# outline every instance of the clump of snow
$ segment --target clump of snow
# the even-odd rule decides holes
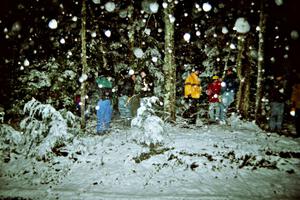
[[[138,141],[140,143],[144,143],[148,145],[153,144],[161,144],[163,141],[164,124],[163,120],[159,117],[155,115],[155,112],[153,108],[153,104],[159,103],[159,99],[157,97],[153,96],[154,97],[150,97],[142,98],[141,105],[139,109],[137,111],[137,115],[136,117],[132,119],[131,126],[138,129],[133,136],[133,139]]]
[[[109,30],[107,30],[104,32],[107,37],[110,37],[111,35],[111,31]]]
[[[25,59],[23,63],[23,64],[25,67],[30,65],[29,60],[27,59]]]
[[[183,37],[186,42],[189,42],[191,37],[192,36],[188,33],[185,33]]]
[[[222,27],[222,32],[223,34],[227,34],[228,32],[228,31],[227,27]]]
[[[87,74],[81,74],[83,75],[79,78],[79,82],[81,82],[81,83],[87,80],[88,77]]]
[[[140,48],[135,48],[133,54],[134,52],[134,55],[138,58],[142,58],[144,54],[143,50]]]
[[[275,0],[276,5],[278,6],[282,6],[283,4],[283,0]]]
[[[234,30],[235,30],[239,33],[246,33],[250,31],[250,26],[248,22],[245,18],[241,17],[237,19],[234,26]]]
[[[212,8],[211,3],[210,5],[207,1],[207,3],[203,3],[202,8],[205,12],[209,12]]]
[[[159,4],[156,2],[152,2],[154,3],[150,3],[149,8],[150,6],[150,11],[153,13],[157,13],[159,8]]]
[[[48,26],[50,29],[56,29],[58,26],[58,24],[56,20],[54,19],[53,19],[49,21]]]
[[[91,0],[94,2],[92,3],[99,4],[101,3],[101,0]]]
[[[115,10],[116,6],[114,2],[109,1],[109,3],[108,1],[105,5],[105,10],[109,12],[113,12]]]
[[[291,38],[295,40],[299,38],[299,33],[297,32],[299,31],[293,30],[290,35],[291,35]]]
[[[13,31],[11,32],[19,32],[20,31],[22,27],[20,22],[18,21],[16,21],[12,26],[11,30]]]

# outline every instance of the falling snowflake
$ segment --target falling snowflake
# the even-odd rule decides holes
[[[94,2],[92,3],[99,4],[100,4],[101,1],[99,0],[91,0]]]
[[[91,37],[94,38],[97,36],[96,32],[94,31],[91,32]]]
[[[185,33],[183,37],[185,41],[189,42],[191,37],[192,36],[188,33]]]
[[[237,19],[234,26],[234,30],[235,30],[239,33],[246,33],[250,30],[250,26],[248,22],[245,18],[241,17]]]
[[[290,35],[291,35],[291,38],[295,40],[299,38],[299,33],[297,32],[299,31],[293,30]]]
[[[114,11],[116,6],[114,2],[107,2],[105,5],[105,10],[109,12],[113,12]]]
[[[65,44],[65,39],[63,38],[61,38],[60,41],[61,44]]]
[[[28,59],[25,59],[23,63],[23,64],[25,67],[30,65],[30,61],[29,63]]]
[[[276,5],[279,6],[283,5],[283,0],[275,0]]]
[[[159,59],[155,56],[154,57],[153,55],[152,60],[155,64],[158,60]]]
[[[150,3],[149,8],[150,6],[150,11],[153,13],[157,13],[159,8],[159,4],[156,2],[152,3]]]
[[[223,34],[227,34],[228,32],[228,31],[227,27],[222,27],[222,32]]]
[[[106,30],[105,33],[106,36],[109,37],[111,36],[111,31],[110,30]]]
[[[135,48],[134,51],[134,55],[138,58],[142,58],[144,54],[143,50],[139,48]]]
[[[202,5],[202,9],[206,12],[210,11],[212,8],[212,7],[209,3],[205,3]]]
[[[50,29],[56,29],[58,25],[57,21],[54,19],[53,19],[49,21],[48,26]]]

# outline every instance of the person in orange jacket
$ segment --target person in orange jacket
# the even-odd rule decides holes
[[[188,118],[190,124],[196,124],[197,115],[198,109],[198,102],[201,95],[202,90],[201,85],[201,81],[199,77],[200,71],[200,69],[198,68],[194,68],[193,72],[187,76],[184,86],[184,97],[188,102],[189,106],[187,110],[184,112],[184,116]]]
[[[299,137],[300,135],[300,82],[298,79],[298,81],[293,87],[291,98],[292,106],[291,111],[291,115],[295,116],[295,122],[297,137]]]

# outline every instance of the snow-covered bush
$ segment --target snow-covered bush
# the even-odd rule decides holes
[[[73,135],[69,133],[70,127],[77,124],[76,118],[72,113],[65,111],[58,111],[49,104],[43,104],[33,98],[32,100],[26,103],[24,107],[24,113],[29,115],[21,121],[20,126],[24,131],[25,142],[26,142],[24,150],[26,151],[25,153],[31,156],[35,156],[40,159],[43,158],[47,158],[51,153],[52,148],[63,143],[68,140],[73,138]]]
[[[24,138],[21,132],[17,131],[13,128],[10,126],[6,124],[0,124],[0,154],[1,162],[3,158],[4,160],[9,159],[11,151],[12,152],[18,152],[17,148],[23,144],[24,142]]]
[[[140,143],[143,143],[148,145],[153,144],[159,144],[163,143],[164,122],[161,118],[155,115],[155,110],[153,109],[153,105],[160,101],[159,100],[158,98],[153,96],[154,97],[147,97],[142,99],[140,108],[137,111],[137,116],[132,120],[131,125],[134,128],[136,128],[133,135],[134,140],[136,140]]]

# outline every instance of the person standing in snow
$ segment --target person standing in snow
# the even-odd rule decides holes
[[[196,124],[198,109],[198,105],[202,90],[201,83],[201,81],[199,77],[200,71],[200,69],[196,67],[191,74],[188,75],[185,81],[184,86],[184,97],[187,102],[188,102],[189,106],[187,110],[182,114],[189,119],[188,122],[190,124]]]
[[[277,75],[279,76],[276,76],[271,86],[270,85],[269,96],[271,110],[269,122],[270,131],[281,131],[282,127],[283,119],[284,112],[285,102],[287,99],[285,88],[286,83],[282,75]]]
[[[131,77],[133,78],[135,83],[134,86],[134,94],[133,98],[130,99],[130,102],[132,110],[133,116],[136,116],[137,112],[137,110],[140,106],[142,102],[145,97],[149,97],[153,96],[154,86],[153,79],[148,72],[149,71],[145,69],[141,69],[139,74],[136,76]]]
[[[232,68],[228,68],[226,72],[226,74],[221,84],[221,93],[220,112],[220,120],[224,123],[226,122],[227,116],[227,112],[229,107],[234,101],[236,91],[238,87],[238,82],[237,75],[234,73]]]
[[[119,93],[118,102],[118,107],[121,119],[125,120],[125,124],[127,124],[129,123],[132,116],[130,100],[134,93],[134,80],[132,76],[134,76],[133,70],[125,70],[120,74],[120,78],[118,82],[118,95]]]
[[[100,97],[97,104],[96,109],[97,113],[97,126],[96,128],[97,134],[104,134],[109,131],[112,115],[112,108],[111,97],[112,95],[111,88],[100,88]]]
[[[292,106],[291,111],[291,115],[295,116],[295,124],[297,137],[299,137],[300,135],[300,80],[298,80],[296,84],[293,87],[291,98]]]
[[[206,93],[208,95],[209,107],[209,118],[211,122],[218,122],[220,117],[220,103],[221,95],[220,97],[221,91],[221,81],[219,80],[219,76],[216,76],[216,75],[212,77],[213,81],[213,82],[210,83],[207,88]]]

